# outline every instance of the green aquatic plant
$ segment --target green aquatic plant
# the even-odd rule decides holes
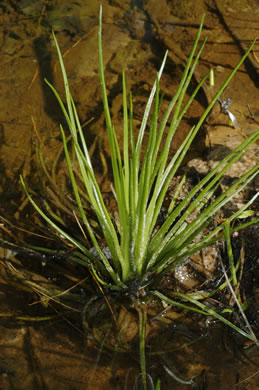
[[[123,90],[123,153],[120,152],[115,130],[111,120],[105,83],[101,41],[102,29],[102,19],[100,11],[99,34],[99,64],[105,116],[110,147],[113,176],[113,193],[116,200],[118,215],[116,223],[106,207],[94,171],[84,135],[70,90],[64,63],[55,35],[53,34],[63,75],[66,97],[66,108],[54,86],[46,81],[54,93],[61,107],[71,134],[73,146],[80,172],[80,178],[83,182],[89,202],[96,215],[103,237],[102,244],[96,237],[95,232],[88,219],[83,203],[73,168],[65,134],[62,126],[60,126],[70,178],[82,226],[95,249],[94,251],[70,235],[50,218],[35,202],[27,190],[22,177],[21,182],[32,204],[42,217],[59,233],[79,250],[73,256],[73,260],[91,269],[99,282],[110,289],[126,289],[132,280],[138,282],[139,287],[143,287],[156,277],[163,275],[172,270],[189,256],[223,237],[224,225],[220,224],[199,240],[194,240],[210,223],[222,207],[251,182],[258,172],[258,165],[254,166],[219,196],[213,196],[224,174],[246,151],[259,137],[258,130],[231,152],[192,189],[182,202],[170,208],[165,221],[158,227],[158,218],[171,181],[177,172],[195,136],[215,103],[249,53],[254,43],[225,81],[197,123],[191,130],[172,158],[169,158],[170,146],[174,135],[191,103],[209,75],[205,75],[183,107],[183,100],[205,43],[204,41],[195,56],[203,24],[203,17],[179,86],[159,125],[158,122],[161,101],[158,84],[166,62],[166,53],[146,106],[139,132],[135,140],[133,129],[133,109],[131,95],[128,108],[125,73],[122,78]],[[256,198],[257,193],[247,204],[227,218],[229,224],[245,211]],[[148,126],[147,121],[153,106],[151,125],[148,130],[148,144],[143,147],[143,138]],[[172,112],[169,129],[165,135],[166,125]],[[194,212],[198,215],[190,222],[186,221]],[[109,249],[105,254],[102,248],[103,241]],[[236,229],[242,229],[250,223],[244,223]],[[140,158],[144,148],[143,162]],[[229,229],[231,234],[235,229]]]
[[[129,289],[134,290],[133,298],[155,296],[163,301],[207,315],[214,316],[250,339],[254,340],[254,336],[240,329],[200,301],[205,298],[197,293],[192,295],[175,293],[169,297],[156,290],[156,282],[175,268],[193,254],[224,238],[226,224],[218,224],[212,227],[212,222],[222,208],[254,179],[258,172],[258,165],[254,166],[238,179],[225,192],[215,195],[225,173],[247,150],[259,137],[259,130],[245,139],[241,144],[232,151],[195,186],[191,190],[180,203],[173,199],[164,222],[159,223],[160,212],[171,182],[175,176],[195,137],[212,108],[253,47],[255,41],[224,82],[196,124],[191,130],[174,155],[170,158],[170,148],[174,135],[191,103],[211,73],[205,74],[185,104],[184,99],[206,40],[198,47],[203,24],[203,17],[192,49],[178,87],[161,120],[160,108],[163,98],[160,94],[159,83],[166,61],[166,53],[147,102],[140,128],[136,137],[133,127],[133,106],[131,94],[127,95],[125,73],[122,74],[123,104],[123,144],[121,152],[110,114],[105,82],[102,52],[102,8],[99,23],[99,65],[103,103],[110,149],[113,178],[113,193],[117,207],[117,218],[111,215],[105,204],[89,153],[85,135],[82,129],[73,98],[71,94],[62,55],[54,33],[53,37],[57,50],[63,76],[66,98],[65,105],[55,88],[47,80],[60,105],[70,132],[73,151],[79,169],[75,172],[64,129],[60,126],[70,181],[77,207],[75,213],[87,240],[80,240],[72,235],[38,206],[31,196],[21,176],[21,183],[31,203],[46,222],[75,248],[70,259],[90,269],[95,279],[107,292],[113,290],[128,293]],[[227,220],[228,226],[227,234],[231,235],[235,230],[243,229],[256,221],[248,221],[234,228],[231,223],[244,213],[259,194],[255,194],[240,210],[235,211]],[[144,330],[146,318],[139,307],[140,335],[140,351],[142,372],[145,378]],[[95,213],[98,224],[98,237],[88,217],[88,210],[82,197],[82,181],[91,211]],[[175,192],[178,193],[184,183],[184,177]],[[148,134],[147,144],[143,142],[144,136]],[[233,261],[230,266],[234,277]]]
[[[63,127],[60,126],[70,178],[83,228],[87,231],[95,251],[92,251],[63,230],[40,209],[27,191],[22,177],[21,181],[31,202],[44,219],[79,250],[78,255],[72,259],[91,268],[100,283],[112,289],[124,289],[131,280],[139,281],[139,286],[146,285],[155,275],[167,273],[189,256],[223,237],[224,226],[220,225],[196,243],[194,239],[210,224],[212,219],[223,206],[252,181],[258,171],[258,166],[253,167],[220,196],[212,198],[226,170],[233,165],[258,138],[257,131],[230,153],[193,188],[183,201],[171,210],[163,224],[157,228],[157,222],[164,199],[171,181],[181,164],[194,138],[211,109],[248,54],[252,46],[223,84],[198,122],[191,130],[172,158],[169,159],[170,146],[174,135],[185,113],[209,74],[205,75],[185,105],[181,106],[205,42],[201,46],[194,58],[202,28],[203,18],[179,86],[160,124],[158,120],[161,101],[159,93],[159,81],[164,68],[166,59],[165,55],[147,104],[140,129],[136,141],[133,132],[133,110],[131,96],[128,109],[125,75],[123,72],[123,126],[124,132],[123,151],[121,155],[115,130],[111,121],[104,76],[101,39],[102,27],[100,11],[99,38],[99,64],[105,115],[110,148],[114,183],[113,192],[117,203],[118,219],[115,224],[105,205],[94,171],[84,135],[70,90],[63,59],[56,39],[53,33],[63,75],[66,95],[66,108],[55,88],[47,82],[58,99],[70,131],[74,149],[81,175],[90,204],[96,215],[106,244],[109,249],[108,255],[104,253],[89,222],[80,194],[72,164]],[[140,158],[143,147],[143,139],[152,105],[153,104],[152,120],[142,163]],[[256,194],[244,207],[229,218],[229,223],[238,217],[256,199]],[[195,211],[200,213],[190,224],[185,220]],[[174,108],[169,130],[165,136],[166,125]],[[162,150],[160,145],[164,142]]]

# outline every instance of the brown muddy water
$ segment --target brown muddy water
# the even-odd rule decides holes
[[[18,245],[24,243],[55,248],[56,256],[46,258],[10,247],[1,249],[0,257],[0,390],[60,389],[71,390],[92,389],[105,390],[140,389],[140,372],[137,344],[124,353],[106,349],[105,329],[99,338],[104,345],[97,347],[82,325],[82,310],[87,299],[85,292],[92,288],[91,283],[78,267],[65,262],[69,253],[60,254],[61,245],[50,233],[30,206],[19,184],[19,174],[22,173],[33,195],[43,202],[45,195],[57,200],[38,163],[37,144],[42,147],[46,165],[52,172],[61,191],[67,191],[67,183],[62,172],[63,163],[60,151],[62,147],[59,125],[63,121],[56,100],[44,82],[44,77],[54,84],[58,91],[62,91],[62,80],[50,31],[54,29],[63,54],[72,92],[87,136],[87,140],[103,191],[107,193],[107,203],[111,198],[106,161],[110,161],[102,107],[97,58],[97,41],[99,1],[25,0],[17,1],[1,0],[0,5],[0,151],[0,223],[2,239]],[[169,49],[169,58],[160,84],[167,103],[173,95],[194,40],[201,16],[205,12],[206,16],[202,37],[208,38],[193,84],[212,67],[215,72],[215,88],[206,86],[184,118],[172,147],[173,152],[199,117],[218,87],[237,63],[254,38],[258,36],[259,0],[222,1],[166,0],[121,1],[103,0],[103,41],[105,72],[113,122],[120,137],[122,130],[122,108],[121,71],[125,68],[128,87],[134,93],[135,127],[139,126],[146,101],[165,51]],[[259,351],[216,322],[203,320],[190,314],[183,317],[176,311],[171,311],[167,322],[162,329],[147,341],[147,370],[154,379],[160,378],[163,390],[196,388],[203,390],[253,390],[259,387]],[[227,119],[216,105],[207,125],[199,134],[185,163],[186,170],[194,167],[201,172],[222,158],[222,151],[233,148],[259,126],[259,44],[258,42],[223,96],[232,99],[231,109],[239,124],[238,130],[230,126]],[[245,294],[252,302],[251,322],[255,328],[258,323],[258,289],[257,285],[258,231],[255,227],[246,233],[246,262],[244,278]],[[71,290],[68,300],[61,304],[42,298],[45,286],[49,289]],[[258,158],[258,147],[253,147],[231,174],[238,177],[242,169],[250,167]],[[187,288],[197,281],[182,268],[179,272]],[[133,319],[125,337],[133,338],[136,331]],[[214,258],[207,276],[212,277],[215,267]],[[150,328],[156,319],[150,314]],[[174,375],[170,375],[164,367],[168,367]],[[42,287],[38,292],[35,284]]]

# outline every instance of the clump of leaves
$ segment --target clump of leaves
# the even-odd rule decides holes
[[[102,50],[102,9],[99,24],[99,66],[104,110],[110,148],[113,179],[113,193],[117,204],[118,220],[116,224],[105,205],[96,177],[73,98],[71,94],[62,55],[54,33],[53,37],[57,50],[63,76],[66,98],[66,105],[64,104],[55,88],[46,80],[58,100],[69,128],[73,151],[76,157],[80,174],[75,174],[64,128],[60,126],[71,185],[77,206],[77,216],[83,231],[90,241],[89,245],[69,234],[45,213],[31,197],[21,177],[21,182],[30,201],[45,221],[76,248],[71,259],[89,268],[94,275],[99,284],[110,290],[128,291],[128,286],[133,283],[146,294],[154,294],[160,299],[186,308],[188,305],[164,296],[161,292],[151,290],[154,280],[168,273],[194,253],[224,238],[225,223],[218,225],[203,235],[201,239],[196,239],[208,226],[225,204],[233,198],[252,181],[258,172],[258,165],[254,166],[237,180],[223,193],[216,195],[216,191],[224,174],[247,150],[259,137],[259,130],[247,138],[229,154],[197,184],[179,204],[171,204],[166,220],[159,226],[158,218],[170,184],[177,172],[192,142],[210,111],[253,47],[254,42],[239,63],[232,71],[212,100],[197,123],[191,130],[172,158],[169,158],[170,148],[174,135],[190,105],[209,75],[208,71],[184,105],[184,99],[206,40],[198,47],[203,24],[203,17],[192,49],[178,87],[162,119],[158,121],[162,99],[159,88],[159,81],[162,75],[166,60],[166,53],[147,102],[140,128],[136,137],[133,128],[133,107],[131,93],[127,99],[125,72],[122,76],[123,100],[123,147],[121,153],[115,129],[111,119],[105,83]],[[89,203],[96,216],[106,246],[109,250],[104,251],[88,218],[79,188],[78,180],[82,181]],[[234,325],[212,310],[207,310],[198,295],[187,296],[176,294],[178,298],[200,307],[195,310],[207,315],[213,315],[234,328]],[[232,234],[234,230],[241,229],[256,221],[246,222],[235,228],[230,228],[231,222],[239,217],[253,203],[258,193],[242,207],[228,218],[228,235]],[[149,116],[152,120],[148,130],[148,140],[144,147],[143,140]],[[248,333],[240,330],[242,334],[252,338]],[[190,222],[190,216],[195,213],[195,218]],[[165,130],[170,117],[170,127]]]

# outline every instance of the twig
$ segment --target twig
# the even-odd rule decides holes
[[[243,310],[238,300],[231,284],[227,274],[221,257],[219,258],[223,272],[227,283],[231,293],[232,294],[235,301],[243,318],[250,333],[250,334],[254,341],[256,345],[259,345],[258,341],[251,327]]]

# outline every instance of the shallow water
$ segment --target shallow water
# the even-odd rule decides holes
[[[51,43],[51,29],[55,30],[63,53],[71,87],[88,140],[104,191],[109,191],[109,179],[104,165],[100,164],[100,156],[109,157],[101,99],[97,60],[98,2],[29,1],[11,2],[3,0],[0,5],[0,22],[3,27],[0,32],[0,96],[1,102],[0,125],[0,214],[17,226],[39,233],[37,216],[29,206],[19,184],[19,174],[22,173],[36,197],[40,187],[40,176],[36,156],[36,141],[42,144],[47,166],[51,167],[62,146],[59,125],[63,120],[55,99],[44,82],[45,77],[61,91],[62,83],[54,47]],[[215,89],[218,87],[258,33],[259,1],[246,0],[237,2],[209,1],[128,1],[103,1],[103,40],[105,71],[113,120],[119,135],[122,130],[121,69],[126,70],[128,88],[133,90],[136,129],[140,123],[144,105],[165,51],[169,48],[169,58],[161,84],[166,103],[174,94],[203,12],[206,16],[203,37],[208,36],[208,42],[195,76],[196,81],[212,66],[215,71]],[[14,317],[0,319],[0,389],[7,389],[76,389],[132,389],[139,374],[138,349],[122,354],[96,348],[83,331],[80,311],[86,298],[82,296],[75,306],[77,311],[73,313],[64,307],[35,304],[39,299],[38,293],[15,284],[0,263],[0,312]],[[251,349],[245,356],[243,340],[239,340],[240,348],[235,347],[229,333],[217,324],[207,328],[202,323],[195,327],[189,324],[196,318],[190,318],[187,329],[177,322],[165,327],[161,336],[154,339],[148,347],[148,372],[155,378],[161,378],[163,390],[193,388],[176,380],[188,381],[192,378],[202,390],[255,389],[258,384],[258,351]],[[227,126],[228,118],[219,112],[219,106],[215,108],[209,127],[201,132],[191,151],[189,159],[198,158],[212,145],[232,146],[258,127],[258,67],[259,49],[257,44],[252,54],[237,74],[225,94],[233,100],[231,108],[242,130]],[[67,288],[76,283],[65,278],[61,271],[63,258],[54,273],[39,259],[22,256],[24,269],[30,270]],[[172,151],[176,149],[211,98],[213,91],[207,86],[186,116],[174,142]],[[4,239],[21,241],[25,235],[1,220],[1,229]],[[53,320],[39,322],[19,320],[22,315],[37,317],[57,315]],[[62,171],[63,162],[61,157],[57,163],[57,182],[65,187]],[[246,105],[249,104],[255,116],[252,120]],[[11,254],[3,249],[1,258]],[[164,365],[175,375],[170,376]],[[254,286],[254,296],[259,293]],[[39,246],[42,241],[37,237]],[[28,243],[32,236],[27,236]],[[80,295],[80,288],[75,292]]]

